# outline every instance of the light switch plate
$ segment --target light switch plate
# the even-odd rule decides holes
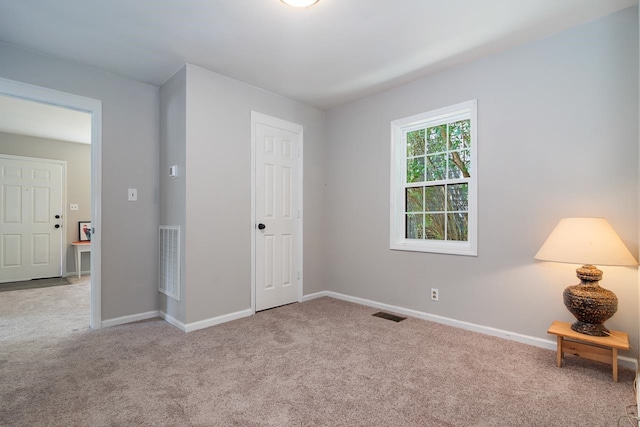
[[[128,201],[137,201],[137,189],[130,189],[132,188],[128,189]]]
[[[78,204],[70,204],[70,208],[69,206],[70,211],[78,211],[79,207]]]

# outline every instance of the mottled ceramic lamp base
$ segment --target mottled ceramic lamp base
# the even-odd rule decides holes
[[[577,276],[582,282],[577,285],[567,287],[563,293],[565,307],[575,316],[577,320],[571,327],[574,331],[588,335],[595,336],[607,336],[609,331],[604,325],[604,322],[613,316],[617,310],[618,301],[616,296],[613,292],[599,286],[598,282],[602,279],[602,271],[591,265],[585,265],[576,270]]]
[[[609,330],[602,324],[595,324],[587,323],[577,320],[571,325],[571,329],[577,332],[588,335],[595,336],[609,336]]]

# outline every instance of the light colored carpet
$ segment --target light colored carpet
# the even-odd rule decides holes
[[[65,341],[71,333],[89,329],[89,284],[86,279],[77,284],[32,289],[18,290],[0,293],[0,369],[6,366],[2,363],[6,362],[5,351],[10,350],[11,346],[28,344],[32,351],[39,352],[39,346],[45,343],[54,346]]]
[[[609,366],[569,356],[563,368],[555,368],[555,352],[411,318],[399,323],[370,316],[378,310],[328,298],[324,298],[267,311],[247,318],[187,334],[158,319],[95,331],[76,327],[75,313],[67,321],[56,321],[41,300],[50,298],[61,311],[73,312],[76,305],[84,311],[80,317],[88,320],[88,290],[83,297],[81,285],[23,291],[24,303],[6,299],[11,292],[0,294],[0,425],[5,426],[615,426],[626,405],[634,403],[632,370],[621,369],[619,383],[613,383]],[[54,295],[60,289],[70,292]]]

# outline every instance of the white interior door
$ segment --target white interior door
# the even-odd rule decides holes
[[[64,164],[5,157],[0,157],[0,282],[6,282],[51,277],[58,277],[62,275],[62,210]]]
[[[300,133],[257,122],[254,129],[255,149],[255,217],[256,221],[255,240],[255,311],[266,309],[298,301],[299,277],[300,279],[298,263],[299,227],[300,215],[298,189],[298,155],[300,147]]]

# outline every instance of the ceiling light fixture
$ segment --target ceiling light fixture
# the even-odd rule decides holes
[[[311,6],[317,3],[320,0],[280,0],[284,3],[291,6],[301,8],[306,8]]]

